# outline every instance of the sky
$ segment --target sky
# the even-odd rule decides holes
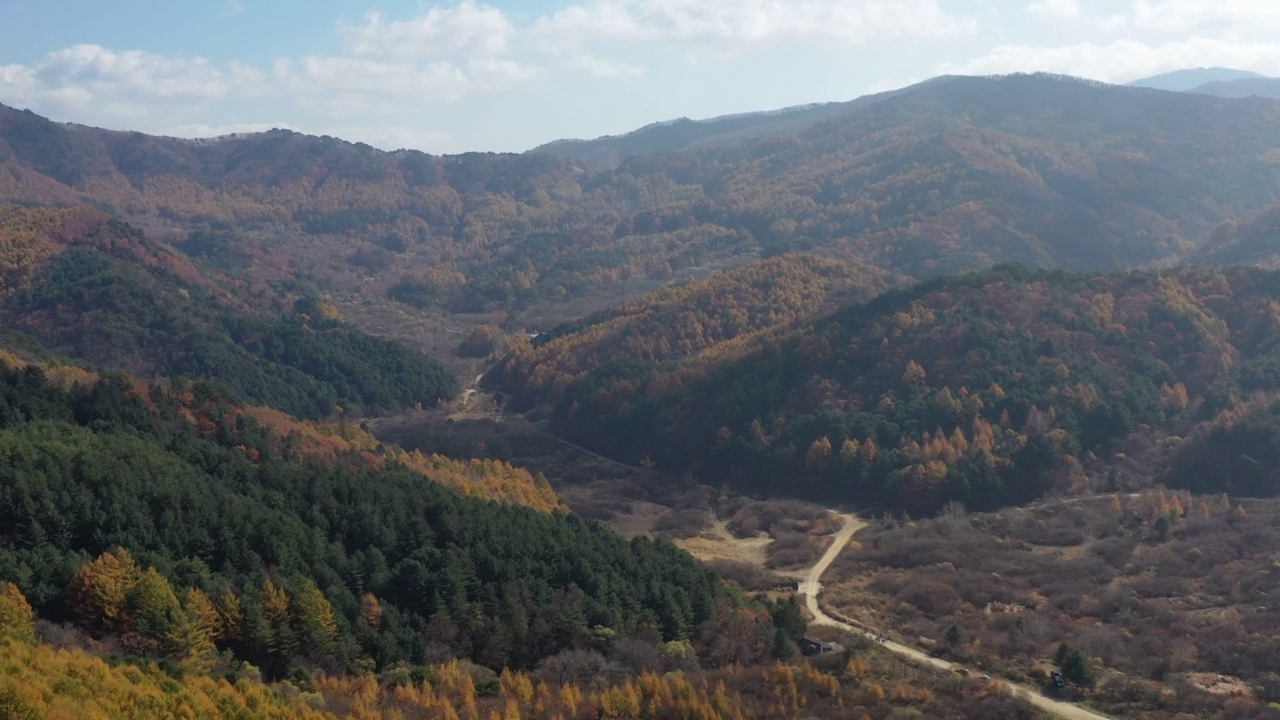
[[[630,131],[649,123],[681,117],[701,118],[853,98],[941,75],[1050,71],[1121,83],[1180,68],[1221,65],[1280,77],[1280,0],[525,0],[305,0],[112,0],[0,0],[0,102],[61,121],[181,137],[203,137],[280,128],[362,142],[386,149],[411,148],[433,153],[524,151],[557,138],[591,138]]]

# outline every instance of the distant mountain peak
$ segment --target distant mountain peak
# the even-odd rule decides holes
[[[822,122],[846,115],[889,99],[956,83],[973,82],[1027,82],[1048,81],[1092,87],[1120,87],[1099,81],[1075,76],[1041,72],[980,76],[942,75],[901,88],[862,96],[850,101],[821,102],[790,106],[771,110],[730,114],[701,119],[682,117],[650,123],[630,132],[587,139],[558,139],[535,148],[529,152],[559,155],[585,163],[597,169],[613,169],[629,158],[722,146],[738,142],[799,133]]]
[[[1179,92],[1188,92],[1209,83],[1228,82],[1239,80],[1266,78],[1266,76],[1251,71],[1220,67],[1197,67],[1178,70],[1145,78],[1128,83],[1129,87],[1140,87]]]
[[[532,152],[543,152],[553,149],[624,139],[660,129],[684,126],[713,126],[726,123],[748,122],[778,118],[844,104],[837,102],[815,102],[767,110],[725,114],[706,118],[691,118],[687,116],[651,122],[635,130],[624,133],[600,136],[593,139],[579,138],[567,138],[554,140],[533,149]]]

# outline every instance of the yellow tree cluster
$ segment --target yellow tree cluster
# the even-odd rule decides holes
[[[154,666],[119,665],[114,667],[83,651],[19,642],[0,635],[0,714],[1,718],[67,720],[98,718],[110,720],[144,720],[166,718],[261,718],[271,720],[317,720],[334,717],[309,705],[295,693],[291,697],[261,683],[243,679],[233,683],[192,672],[175,679]]]
[[[142,569],[126,549],[118,548],[104,553],[78,570],[73,577],[67,591],[68,601],[82,626],[94,632],[119,634],[129,649],[141,654],[166,655],[179,659],[194,669],[207,667],[216,651],[214,641],[235,636],[242,621],[239,600],[227,589],[215,604],[201,589],[187,589],[180,600],[167,579],[154,568]]]
[[[35,642],[34,615],[32,608],[18,587],[13,582],[0,582],[0,639],[9,638],[25,642]]]
[[[218,429],[211,418],[227,423],[246,418],[271,431],[279,441],[270,452],[298,459],[334,463],[340,460],[373,470],[383,468],[388,461],[398,463],[462,494],[503,502],[520,504],[546,512],[566,509],[545,477],[497,460],[456,460],[440,455],[425,455],[382,445],[373,435],[348,422],[303,421],[275,409],[256,406],[226,407],[198,406],[190,389],[177,383],[148,386],[135,382],[135,393],[150,406],[169,403],[177,406],[179,416],[189,423],[212,433]],[[264,450],[240,447],[256,463]]]
[[[417,684],[397,683],[381,686],[373,676],[319,677],[314,686],[334,707],[349,705],[351,717],[368,718],[423,717],[464,720],[576,720],[582,718],[652,719],[678,717],[694,720],[736,720],[774,716],[769,708],[752,706],[741,694],[730,691],[723,680],[714,682],[706,677],[696,679],[679,672],[660,674],[648,672],[616,684],[598,683],[588,690],[570,682],[557,686],[544,682],[536,682],[523,672],[504,671],[498,678],[497,694],[481,696],[477,690],[477,676],[489,672],[466,663],[454,661],[431,668],[431,678]],[[809,692],[822,692],[828,698],[839,686],[838,680],[807,667],[792,669],[782,666],[765,671],[767,685],[786,697],[802,697]],[[797,717],[791,710],[778,717]]]
[[[544,512],[551,512],[565,509],[546,477],[498,460],[484,459],[457,460],[436,454],[427,456],[417,451],[410,452],[390,450],[392,457],[410,468],[464,496],[473,496],[498,502],[519,504]]]
[[[957,425],[949,435],[939,427],[933,432],[925,431],[919,440],[904,438],[901,448],[920,463],[939,462],[945,465],[952,465],[961,458],[981,456],[986,458],[989,463],[995,463],[996,459],[993,454],[999,438],[999,429],[980,417],[975,417],[972,422],[968,434]]]
[[[58,252],[60,248],[49,237],[48,231],[51,225],[59,223],[67,211],[27,208],[11,206],[0,206],[0,300],[28,286],[42,262]]]

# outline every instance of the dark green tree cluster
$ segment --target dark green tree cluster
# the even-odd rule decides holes
[[[1097,680],[1096,673],[1090,660],[1081,651],[1062,642],[1058,647],[1055,653],[1054,661],[1065,678],[1076,685],[1085,688],[1093,688]]]
[[[1172,486],[1188,488],[1197,493],[1228,493],[1233,496],[1270,497],[1280,495],[1280,484],[1276,469],[1280,464],[1280,404],[1264,402],[1256,406],[1245,406],[1202,428],[1179,449],[1164,480]]]
[[[219,644],[273,672],[283,672],[298,658],[332,668],[350,667],[366,657],[378,665],[462,656],[492,667],[527,667],[564,649],[596,647],[610,638],[634,637],[652,643],[710,637],[722,606],[735,604],[712,573],[669,543],[622,539],[597,522],[461,497],[403,467],[372,468],[341,457],[331,464],[307,460],[290,451],[292,440],[256,424],[248,415],[225,412],[226,394],[207,384],[144,390],[126,378],[109,375],[90,387],[64,391],[50,385],[38,369],[0,371],[0,579],[15,581],[43,618],[80,619],[82,611],[68,594],[79,569],[105,552],[125,548],[142,568],[153,567],[176,589],[195,588],[209,598],[235,597],[235,631],[217,635]],[[148,615],[125,603],[143,637],[159,636],[177,625],[177,605],[160,592],[162,610]],[[188,395],[185,417],[170,400],[169,392]]]

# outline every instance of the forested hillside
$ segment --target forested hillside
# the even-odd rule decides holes
[[[433,157],[410,151],[383,153],[366,146],[282,131],[196,142],[59,125],[25,112],[0,108],[0,201],[51,204],[88,203],[132,219],[165,242],[251,282],[296,271],[372,301],[465,311],[506,310],[581,297],[635,278],[661,282],[710,263],[808,249],[865,261],[892,272],[923,277],[1014,260],[1034,267],[1110,270],[1180,259],[1204,242],[1215,225],[1255,214],[1275,199],[1280,133],[1275,100],[1235,100],[1092,84],[1068,78],[1038,75],[995,78],[943,78],[848,106],[813,123],[676,153],[635,157],[606,172],[545,153]]]
[[[459,483],[458,465],[379,449],[359,431],[327,436],[316,427],[309,433],[229,403],[216,387],[201,383],[146,386],[121,376],[80,377],[66,387],[52,383],[40,367],[0,370],[0,575],[16,584],[42,618],[70,622],[132,655],[173,660],[197,670],[208,669],[222,649],[276,677],[301,665],[340,672],[462,657],[492,668],[528,668],[559,652],[591,648],[608,652],[615,642],[673,644],[710,665],[758,661],[790,647],[800,611],[736,598],[706,569],[669,543],[624,540],[602,525],[565,514],[485,501],[485,496],[508,497],[519,483],[534,497],[541,482],[497,463],[472,468],[467,498],[428,478]]]
[[[815,317],[842,304],[875,296],[888,287],[893,280],[875,268],[800,254],[790,254],[738,269],[719,273],[703,281],[672,287],[619,305],[523,343],[517,339],[491,378],[516,389],[518,398],[527,403],[555,401],[568,386],[599,366],[628,362],[659,365],[728,345],[730,341]]]
[[[636,460],[647,457],[664,467],[766,493],[788,493],[931,513],[952,499],[977,508],[1027,502],[1047,492],[1081,490],[1109,474],[1082,472],[1092,457],[1104,457],[1137,433],[1179,435],[1226,412],[1237,415],[1215,421],[1223,428],[1244,412],[1240,403],[1275,388],[1280,345],[1280,274],[1251,269],[1095,274],[1040,273],[1007,266],[991,271],[939,279],[855,305],[793,329],[757,334],[744,344],[715,349],[674,362],[641,359],[604,364],[569,384],[555,408],[555,424],[566,436],[613,456]],[[1235,481],[1252,492],[1272,494],[1280,490],[1260,465],[1248,481]],[[594,350],[588,327],[580,344],[584,358]],[[1222,476],[1206,475],[1202,481],[1214,485]]]
[[[219,273],[197,267],[184,256],[147,239],[137,228],[88,209],[50,210],[9,206],[0,208],[0,315],[9,329],[24,332],[52,351],[101,367],[127,370],[149,376],[188,376],[215,380],[253,401],[308,418],[325,417],[337,411],[376,412],[436,402],[459,391],[457,380],[434,360],[395,343],[374,338],[343,322],[333,310],[303,293],[288,301],[289,309],[250,308],[252,300]]]
[[[1195,263],[1219,266],[1250,265],[1274,269],[1280,266],[1280,202],[1269,206],[1260,213],[1240,221],[1225,222],[1214,229],[1207,243],[1197,250],[1192,259]]]

